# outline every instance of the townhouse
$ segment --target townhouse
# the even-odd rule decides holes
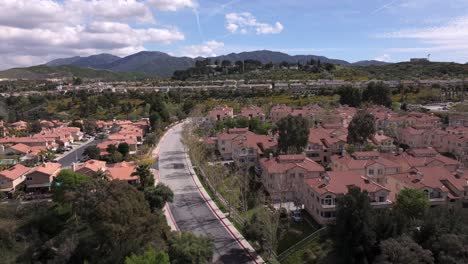
[[[424,149],[411,149],[406,152],[398,153],[394,155],[388,155],[387,158],[400,165],[401,172],[408,172],[411,168],[432,167],[441,166],[453,172],[460,168],[460,163],[458,161],[442,155],[433,149],[429,148]]]
[[[273,203],[294,202],[299,202],[301,199],[301,195],[300,188],[303,184],[304,180],[321,177],[325,170],[322,166],[304,155],[300,154],[296,155],[280,155],[274,158],[271,154],[269,158],[262,158],[260,161],[261,181],[265,189],[268,193]]]
[[[265,121],[265,114],[262,108],[261,108],[257,106],[248,106],[242,108],[238,116],[249,119],[256,118],[257,118],[261,121]]]
[[[335,154],[342,154],[344,149],[347,142],[347,130],[343,128],[338,129],[316,128],[310,128],[309,135],[308,144],[305,149],[305,154],[310,158],[315,161],[323,164],[327,164],[330,160],[331,156]]]
[[[370,202],[373,208],[384,208],[390,206],[392,203],[389,197],[390,191],[382,185],[375,182],[367,177],[363,176],[358,172],[354,171],[328,171],[321,177],[306,179],[302,187],[302,200],[305,210],[320,224],[327,224],[333,222],[336,216],[336,200],[341,196],[347,194],[350,187],[357,187],[364,191],[368,192]]]
[[[214,122],[230,118],[233,118],[234,116],[233,108],[225,105],[221,105],[216,107],[210,111],[208,113],[208,117],[211,122]]]
[[[392,175],[388,177],[388,186],[394,199],[396,199],[398,192],[405,188],[419,189],[426,193],[432,206],[440,205],[461,206],[467,209],[468,205],[467,201],[468,193],[468,179],[461,169],[453,172],[442,166],[434,166],[432,167],[414,167],[404,173]]]
[[[72,163],[72,170],[75,172],[86,175],[91,177],[95,176],[100,172],[106,172],[107,170],[106,163],[105,161],[95,160],[91,159],[81,164]]]
[[[270,110],[269,115],[269,119],[272,123],[276,123],[281,119],[287,116],[292,114],[292,108],[286,105],[282,104],[278,105],[274,105]]]
[[[380,153],[376,151],[369,151],[367,152],[356,152],[350,155],[344,155],[343,157],[333,156],[331,166],[332,170],[337,171],[354,171],[358,173],[379,184],[386,185],[386,176],[395,174],[400,173],[401,169],[401,165],[388,159],[381,157]]]
[[[221,156],[225,160],[233,160],[238,167],[246,169],[258,165],[259,158],[263,156],[263,152],[268,149],[274,150],[277,146],[277,141],[273,136],[256,134],[248,130],[248,128],[232,128],[234,129],[229,129],[227,133],[219,133],[216,138],[215,142],[216,142],[217,149]]]

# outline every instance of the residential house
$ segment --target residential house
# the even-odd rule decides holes
[[[276,157],[271,156],[260,160],[261,180],[265,189],[269,194],[271,199],[274,203],[281,202],[290,202],[299,201],[300,197],[299,189],[303,184],[306,179],[318,178],[326,171],[323,167],[314,161],[302,154],[296,155],[280,155]]]
[[[225,105],[220,105],[222,106],[218,106],[211,110],[208,114],[209,119],[213,122],[214,122],[234,117],[233,108]]]
[[[17,164],[12,167],[9,168],[2,171],[0,171],[0,191],[3,192],[7,192],[14,191],[19,184],[23,182],[26,178],[26,176],[25,176],[31,169],[20,164]]]
[[[239,114],[240,117],[243,117],[249,119],[256,118],[260,120],[261,121],[265,121],[265,114],[262,108],[261,108],[257,106],[248,106],[242,108]]]
[[[49,191],[53,180],[57,175],[60,172],[61,166],[59,163],[46,162],[32,169],[26,176],[26,185],[28,191],[36,191],[40,192]]]
[[[292,114],[292,108],[286,105],[282,104],[278,105],[273,106],[270,110],[269,117],[269,118],[272,123],[276,123],[277,122],[281,119],[287,116]]]
[[[306,179],[301,189],[301,201],[303,202],[305,210],[320,224],[327,224],[335,220],[336,214],[336,200],[341,196],[347,194],[350,187],[357,187],[364,191],[368,192],[371,204],[375,208],[384,208],[390,206],[392,203],[389,197],[390,191],[382,185],[377,183],[356,171],[328,171],[321,177]]]
[[[100,172],[106,172],[107,170],[106,163],[105,161],[95,160],[91,159],[81,164],[72,163],[72,170],[75,172],[89,176],[95,176]]]
[[[401,165],[386,158],[381,157],[380,153],[376,151],[369,151],[367,152],[356,152],[350,155],[344,155],[343,157],[333,156],[332,161],[331,167],[333,171],[355,171],[371,180],[384,185],[386,182],[386,176],[396,174],[401,172]]]
[[[468,179],[463,174],[463,172],[452,172],[442,166],[435,166],[433,167],[415,167],[404,173],[392,175],[388,177],[388,187],[392,192],[392,196],[396,196],[401,189],[408,188],[418,189],[424,191],[427,195],[432,206],[433,205],[445,205],[450,204],[454,205],[457,201],[466,200],[468,185]]]
[[[131,184],[137,184],[139,181],[139,177],[133,174],[138,166],[135,163],[131,162],[121,162],[119,163],[113,164],[109,164],[107,167],[107,172],[111,180],[119,180],[126,181]]]

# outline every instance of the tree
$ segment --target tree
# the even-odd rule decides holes
[[[110,159],[111,157],[111,162],[115,163],[122,162],[124,158],[122,154],[120,152],[116,151],[115,152],[111,154]]]
[[[278,136],[279,134],[278,143],[278,148],[281,152],[288,153],[301,153],[308,142],[309,132],[309,125],[307,119],[299,116],[287,116],[278,121],[277,126]]]
[[[205,237],[197,236],[191,233],[184,232],[180,234],[175,234],[170,241],[169,246],[169,254],[172,264],[187,264],[191,263],[195,264],[210,263],[212,259],[213,253],[213,243],[211,239]]]
[[[80,122],[76,120],[73,121],[68,124],[69,127],[77,127],[81,129],[82,131],[83,129],[83,124]]]
[[[153,174],[150,169],[150,165],[146,164],[140,164],[136,169],[136,170],[132,175],[138,176],[140,181],[140,185],[142,189],[144,189],[148,187],[154,187],[154,183],[155,183]]]
[[[343,86],[338,89],[338,93],[340,96],[340,104],[344,105],[348,105],[352,107],[359,107],[361,104],[361,93],[359,89],[351,87],[352,86]]]
[[[83,126],[83,131],[88,134],[92,134],[96,132],[98,128],[98,126],[96,122],[96,120],[92,119],[88,119],[84,121]]]
[[[359,110],[355,115],[351,121],[348,127],[348,131],[347,142],[350,144],[357,144],[362,145],[375,134],[375,119],[373,115],[364,110]]]
[[[145,198],[148,202],[152,211],[159,210],[163,208],[167,201],[168,202],[172,202],[173,200],[174,194],[170,188],[166,185],[162,183],[158,183],[156,187],[152,186],[146,187],[144,191]]]
[[[396,239],[392,238],[381,242],[380,247],[381,251],[381,255],[377,257],[376,263],[387,264],[429,264],[434,263],[434,259],[430,250],[423,249],[422,247],[415,242],[408,236],[405,235]]]
[[[421,219],[430,205],[429,200],[427,194],[422,191],[423,190],[411,189],[405,188],[398,193],[394,210],[403,217],[411,220],[416,219]]]
[[[129,153],[130,151],[129,144],[125,142],[118,144],[118,151],[123,155],[121,156],[126,157]]]
[[[367,191],[362,191],[356,187],[350,187],[347,194],[341,197],[337,198],[336,221],[332,228],[335,242],[335,249],[342,263],[372,263],[373,257],[373,250],[375,239],[375,235],[371,227],[372,209]]]
[[[66,197],[67,195],[76,191],[83,183],[84,183],[91,179],[86,175],[80,174],[68,169],[62,169],[58,174],[53,180],[51,188],[53,196],[53,200],[58,203],[63,203],[68,200],[70,200],[70,197]]]
[[[389,87],[382,82],[370,82],[362,94],[362,101],[385,106],[387,107],[391,107],[392,103],[390,90]]]
[[[82,79],[78,77],[76,79],[74,76],[73,81],[73,85],[81,85],[83,83]]]
[[[123,181],[91,181],[80,188],[76,196],[74,210],[84,225],[77,229],[83,232],[80,240],[73,253],[73,263],[82,263],[86,260],[91,263],[123,263],[126,257],[134,253],[140,252],[150,244],[155,248],[164,248],[166,244],[164,238],[168,235],[169,229],[161,213],[151,213],[143,194],[134,187]]]
[[[114,153],[117,151],[117,147],[113,144],[109,144],[106,149],[107,152],[112,155]]]
[[[30,125],[30,132],[34,134],[38,133],[42,131],[42,127],[40,121],[38,120],[33,121]]]
[[[153,248],[149,247],[142,255],[137,255],[133,254],[129,257],[126,257],[125,262],[125,264],[170,264],[169,258],[168,254],[163,251],[157,251]]]
[[[88,146],[83,153],[83,154],[88,156],[91,159],[99,159],[100,157],[100,150],[97,146],[93,145],[92,146]]]

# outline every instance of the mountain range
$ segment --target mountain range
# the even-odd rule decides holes
[[[89,68],[109,70],[119,72],[135,72],[147,74],[152,76],[167,77],[171,76],[175,70],[184,70],[194,66],[196,61],[206,59],[203,57],[192,58],[186,57],[176,57],[162,52],[154,51],[143,51],[122,58],[120,57],[108,54],[100,54],[87,57],[76,57],[57,59],[46,63],[47,66],[59,66],[68,65]],[[327,58],[328,57],[313,55],[290,55],[280,52],[265,50],[247,52],[233,53],[209,58],[212,62],[226,60],[233,61],[246,60],[248,59],[257,60],[263,63],[267,63],[271,62],[275,64],[283,62],[294,63],[304,63],[312,59],[324,62],[347,66],[357,66],[382,65],[387,63],[379,61],[362,61],[351,63],[343,60]]]

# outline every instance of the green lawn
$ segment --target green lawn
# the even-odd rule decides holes
[[[314,232],[319,228],[318,224],[304,211],[304,220],[300,223],[296,223],[290,219],[289,224],[289,228],[288,226],[282,235],[281,238],[278,242],[278,246],[277,253],[278,255],[308,236]]]

